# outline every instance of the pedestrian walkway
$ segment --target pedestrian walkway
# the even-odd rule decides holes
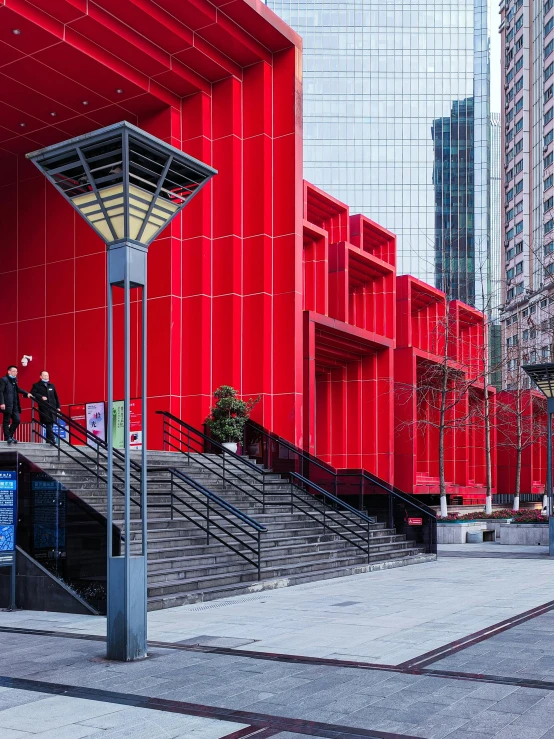
[[[0,733],[3,739],[79,739],[86,737],[93,739],[115,739],[119,737],[163,737],[167,739],[221,739],[246,726],[212,719],[155,710],[115,703],[2,687],[0,691]]]
[[[180,737],[240,739],[246,737],[361,739],[366,736],[384,739],[554,739],[554,581],[550,559],[519,559],[516,554],[499,562],[491,558],[444,558],[418,567],[368,574],[257,594],[224,602],[192,605],[149,614],[149,657],[126,665],[105,660],[104,618],[24,612],[0,614],[0,649],[4,657],[0,675],[0,731],[3,737],[34,736],[70,739],[82,737]],[[43,711],[46,721],[37,721]]]
[[[213,602],[190,605],[149,613],[149,639],[164,642],[218,638],[218,646],[240,648],[244,650],[363,661],[382,664],[397,664],[554,599],[554,582],[551,560],[503,560],[501,566],[494,559],[444,558],[436,562],[308,584]],[[0,615],[0,626],[9,624],[40,629],[105,634],[105,619],[97,617],[27,612]]]

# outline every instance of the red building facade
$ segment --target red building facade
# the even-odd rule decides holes
[[[521,495],[540,495],[544,493],[546,478],[546,433],[547,429],[546,400],[542,394],[528,389],[515,391],[505,391],[498,394],[498,491],[513,495],[518,487]],[[519,475],[519,486],[515,484]]]
[[[0,0],[0,221],[4,230],[0,266],[0,363],[15,363],[25,353],[33,356],[32,364],[20,370],[21,386],[30,385],[43,367],[49,370],[65,406],[106,399],[106,264],[104,244],[26,160],[25,153],[125,119],[218,169],[219,174],[151,246],[148,258],[149,298],[148,390],[149,438],[154,446],[161,444],[161,426],[155,410],[167,410],[198,426],[206,415],[215,389],[222,384],[233,385],[243,397],[262,396],[254,419],[337,468],[364,468],[411,493],[436,492],[436,464],[432,426],[420,434],[421,403],[400,409],[394,384],[417,389],[417,376],[447,353],[449,363],[464,375],[468,391],[450,421],[460,420],[448,437],[448,492],[472,496],[484,493],[483,424],[469,409],[482,403],[483,336],[481,315],[461,303],[446,304],[444,294],[409,277],[396,278],[394,235],[302,179],[301,39],[259,0],[23,0]],[[452,328],[446,348],[435,328],[448,315]]]
[[[486,376],[485,323],[480,312],[458,301],[447,302],[444,293],[410,276],[404,276],[397,279],[397,341],[395,355],[395,404],[396,424],[395,447],[395,484],[402,489],[419,494],[437,494],[439,490],[439,437],[442,426],[444,437],[444,473],[447,493],[465,502],[480,502],[486,485],[485,423],[488,414],[491,426],[491,467],[492,489],[496,493],[496,402],[494,388],[488,387],[488,411],[484,396]]]

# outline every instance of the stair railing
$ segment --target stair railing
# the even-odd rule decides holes
[[[194,481],[179,470],[173,470],[170,479],[170,492],[148,490],[148,497],[170,497],[169,504],[147,503],[148,508],[166,507],[172,519],[176,512],[207,533],[208,543],[212,537],[257,568],[259,578],[261,575],[261,542],[260,535],[267,529],[234,506]],[[56,438],[56,445],[59,461],[63,456],[70,459],[95,477],[100,482],[107,483],[107,443],[93,434],[62,412],[48,408],[57,424],[62,420],[70,437],[82,443],[73,445],[69,439],[62,439],[59,433]],[[114,449],[113,476],[113,489],[124,497],[124,479],[123,475],[125,456],[120,450]],[[140,509],[141,505],[140,499],[141,465],[130,459],[131,473],[131,492],[136,494],[137,498],[131,497],[131,502]],[[199,501],[199,492],[204,498],[208,514],[203,514],[201,510],[194,509],[183,497],[174,492],[175,487]],[[43,440],[42,426],[36,419],[33,412],[32,420],[34,438]],[[146,470],[148,475],[159,473],[163,468],[152,466]],[[194,510],[198,517],[194,518],[178,507],[177,503],[189,510]],[[195,494],[183,487],[174,479],[177,478],[195,490]],[[230,526],[224,527],[220,519],[225,519]],[[228,536],[227,540],[221,538],[217,531]],[[245,554],[243,550],[247,550],[252,556]],[[218,511],[214,520],[214,510]],[[120,538],[125,542],[125,534]],[[38,405],[43,404],[39,401],[34,401]]]
[[[176,468],[152,467],[149,472],[165,472],[170,474],[170,498],[171,520],[175,513],[183,517],[204,531],[207,536],[207,544],[214,538],[257,569],[258,579],[261,580],[261,535],[268,529],[245,513]],[[148,495],[159,496],[167,496],[168,492],[154,491]],[[148,507],[157,508],[158,504],[149,502]],[[167,482],[153,478],[149,482]],[[190,499],[194,500],[200,507],[195,507]],[[176,489],[184,495],[177,495]],[[190,511],[196,518],[185,512]],[[222,536],[229,537],[225,540]]]
[[[57,411],[39,400],[33,398],[31,411],[32,437],[36,442],[45,442],[43,434],[43,426],[37,419],[35,415],[35,408],[44,407],[52,417],[58,428],[58,432],[55,436],[58,462],[63,456],[71,459],[75,463],[105,483],[107,476],[108,452],[107,443],[90,432],[61,411]],[[124,496],[124,474],[125,456],[119,449],[113,449],[113,489]],[[140,466],[131,460],[131,504],[140,507]],[[65,428],[69,438],[62,438],[61,428]],[[138,498],[132,497],[134,492]],[[71,439],[78,443],[72,443]]]
[[[376,524],[376,520],[355,509],[297,473],[291,472],[290,476],[293,482],[291,486],[290,504],[291,514],[295,508],[319,522],[322,513],[324,532],[328,529],[334,534],[367,554],[368,562],[370,561],[370,532],[371,526]],[[317,496],[321,496],[329,506],[319,507],[313,503]],[[348,511],[358,524],[358,528],[365,523],[364,535],[357,529],[354,522],[342,509]],[[310,493],[308,496],[301,496],[293,492],[295,487]],[[320,515],[316,517],[301,506],[308,506]],[[341,520],[337,521],[333,516],[338,516]]]
[[[329,521],[332,521],[332,530],[339,536],[365,552],[369,552],[369,526],[376,524],[376,519],[353,507],[340,498],[312,482],[299,473],[293,472],[283,472],[289,489],[280,496],[273,494],[270,505],[275,506],[289,506],[292,513],[295,509],[307,513],[304,507],[309,506],[311,511],[309,515],[327,528],[331,529]],[[188,464],[192,461],[223,479],[222,469],[225,464],[232,465],[233,470],[240,470],[242,483],[246,471],[247,482],[256,475],[262,480],[263,509],[265,513],[267,488],[271,483],[264,478],[269,475],[274,479],[275,473],[264,469],[244,457],[230,451],[191,425],[166,411],[157,411],[163,418],[163,430],[164,446],[186,456]],[[352,517],[362,527],[368,531],[361,537],[353,524]],[[217,452],[210,460],[211,466],[204,457],[207,449]],[[242,485],[232,483],[235,487],[243,492]],[[355,540],[363,539],[363,546]],[[283,486],[283,480],[274,483]],[[319,518],[314,516],[313,511],[317,511]],[[230,485],[229,477],[224,481]],[[332,512],[337,518],[330,518]],[[261,485],[258,481],[256,489]]]
[[[246,423],[243,447],[250,447],[249,439],[257,439],[258,456],[265,467],[284,474],[299,474],[321,488],[330,491],[343,502],[345,495],[357,495],[359,509],[386,520],[389,528],[396,528],[399,533],[404,533],[406,537],[424,546],[427,553],[437,554],[436,512],[414,496],[400,490],[363,469],[354,470],[350,469],[338,470],[288,441],[250,420]]]
[[[267,495],[272,493],[271,488],[282,485],[282,481],[276,480],[274,474],[261,468],[247,459],[227,449],[221,444],[182,420],[166,411],[156,411],[163,419],[163,444],[165,450],[178,452],[186,456],[188,465],[192,460],[199,466],[222,481],[224,485],[234,489],[259,504],[265,513]],[[215,455],[209,458],[204,456],[209,449]]]

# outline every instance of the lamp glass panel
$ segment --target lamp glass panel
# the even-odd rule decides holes
[[[152,194],[134,185],[129,185],[129,237],[136,240],[147,216],[153,198]],[[179,205],[161,197],[157,197],[153,206],[140,240],[141,242],[146,244],[150,242],[154,235],[162,228],[178,209]]]
[[[104,241],[109,242],[113,240],[113,235],[102,211],[95,193],[92,191],[71,199],[76,208],[78,209],[90,224],[102,237]]]

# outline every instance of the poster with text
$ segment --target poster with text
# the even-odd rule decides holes
[[[135,399],[130,401],[130,449],[142,449],[142,399]]]
[[[124,401],[114,401],[112,411],[112,435],[114,448],[119,449],[124,449]]]
[[[99,439],[105,442],[105,405],[102,401],[98,403],[86,403],[86,427],[88,432]],[[92,439],[88,439],[88,444],[94,446]]]
[[[142,449],[142,400],[133,398],[130,402],[130,449]],[[112,420],[112,424],[113,442],[114,448],[123,449],[125,441],[124,414],[124,401],[114,401],[113,405]]]

